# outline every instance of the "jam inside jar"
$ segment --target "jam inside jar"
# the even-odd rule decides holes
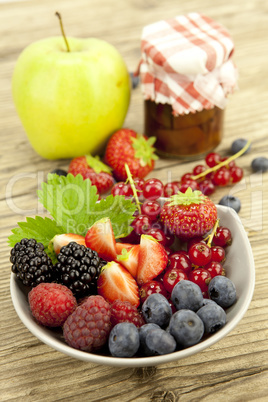
[[[194,158],[203,156],[214,149],[221,141],[223,134],[223,129],[224,111],[216,106],[209,110],[205,109],[199,112],[175,116],[172,113],[172,105],[166,104],[156,103],[150,100],[145,100],[145,133],[148,137],[153,136],[157,137],[154,145],[158,154],[163,157],[176,158]]]

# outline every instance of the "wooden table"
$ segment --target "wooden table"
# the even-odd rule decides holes
[[[1,309],[1,332],[0,401],[7,401],[132,401],[268,401],[268,266],[267,262],[268,218],[268,174],[253,174],[250,165],[254,157],[268,155],[268,83],[267,76],[268,54],[268,9],[266,0],[216,0],[180,0],[89,0],[58,0],[37,1],[30,0],[17,2],[0,1],[0,60],[1,202],[0,210],[1,224],[1,269],[0,273]],[[24,47],[34,41],[45,37],[59,34],[58,22],[54,14],[56,10],[62,13],[67,34],[71,36],[84,37],[96,36],[108,41],[117,47],[125,59],[130,72],[136,68],[140,55],[140,38],[143,25],[162,19],[193,11],[200,11],[217,20],[229,29],[236,45],[235,60],[240,72],[239,89],[230,99],[226,113],[224,138],[217,150],[223,155],[228,155],[232,140],[242,137],[252,140],[252,149],[250,153],[241,157],[238,163],[245,171],[244,181],[237,186],[219,189],[210,197],[217,203],[224,194],[235,194],[243,201],[240,216],[250,239],[256,266],[256,284],[254,296],[247,313],[237,327],[225,338],[207,350],[189,358],[157,367],[142,369],[122,369],[96,365],[74,360],[52,349],[39,341],[25,328],[14,311],[9,292],[10,266],[7,239],[13,227],[26,216],[35,215],[38,210],[36,190],[49,171],[57,167],[67,168],[69,160],[48,161],[41,158],[31,148],[14,108],[11,95],[11,76],[16,59]],[[197,163],[160,159],[150,177],[158,177],[165,182],[171,177],[175,180]],[[143,131],[143,101],[139,87],[133,92],[131,104],[124,126]]]

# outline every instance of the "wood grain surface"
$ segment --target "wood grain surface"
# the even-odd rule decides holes
[[[267,0],[142,0],[60,0],[0,2],[0,121],[1,189],[0,212],[1,223],[0,318],[0,401],[7,401],[156,401],[218,401],[268,401],[268,283],[267,245],[268,237],[268,174],[253,174],[250,163],[257,156],[268,156],[268,4]],[[225,117],[225,132],[223,141],[217,149],[223,155],[228,155],[232,141],[237,138],[242,137],[252,140],[252,149],[250,153],[241,157],[238,164],[244,169],[245,176],[242,182],[236,186],[219,189],[211,197],[214,202],[218,202],[222,196],[228,193],[238,196],[243,204],[240,215],[252,246],[256,267],[256,283],[254,296],[249,309],[237,327],[223,340],[201,353],[179,361],[155,367],[135,369],[115,368],[91,364],[72,359],[52,349],[35,338],[24,326],[16,315],[11,301],[9,288],[10,272],[8,237],[18,221],[42,213],[37,201],[36,190],[49,172],[57,167],[66,168],[70,160],[47,161],[41,158],[32,150],[13,105],[11,94],[11,80],[13,68],[22,49],[33,41],[53,35],[59,35],[59,27],[54,11],[61,11],[67,35],[78,37],[99,37],[115,45],[123,56],[130,72],[136,68],[140,55],[140,38],[143,25],[193,11],[202,12],[226,26],[231,33],[236,46],[234,58],[239,70],[239,89],[230,98]],[[166,182],[171,178],[175,180],[195,165],[196,161],[191,162],[159,159],[150,177],[157,177]],[[130,108],[124,126],[143,132],[143,101],[139,87],[133,91]]]

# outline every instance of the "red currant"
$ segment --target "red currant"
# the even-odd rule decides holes
[[[197,284],[200,288],[204,297],[208,297],[208,286],[212,278],[210,273],[207,269],[203,268],[196,268],[198,269],[194,269],[189,276],[189,280]]]
[[[223,166],[214,173],[212,180],[215,186],[225,186],[227,185],[229,181],[231,176],[230,172],[227,168]]]
[[[224,275],[224,269],[221,263],[216,261],[210,261],[204,268],[209,271],[212,278],[218,275]]]
[[[164,247],[168,248],[166,247],[171,247],[175,240],[175,236],[173,234],[169,233],[165,233],[166,241],[166,246]]]
[[[183,251],[179,251],[172,253],[169,257],[169,264],[168,269],[179,269],[186,273],[187,275],[191,272],[192,268],[192,265],[189,257],[187,253]]]
[[[225,258],[225,252],[224,248],[223,248],[219,246],[212,246],[211,249],[211,259],[212,261],[216,261],[221,263],[224,262]]]
[[[236,165],[234,160],[230,161],[227,165],[224,166],[227,167],[229,169],[235,166]],[[223,162],[227,160],[229,158],[227,157],[222,157],[220,162]]]
[[[202,243],[206,244],[202,237],[196,236],[198,237],[194,237],[190,239],[189,240],[187,243],[187,250],[189,253],[189,249],[192,248],[190,247],[197,243]]]
[[[144,198],[152,200],[155,200],[162,196],[163,196],[163,191],[164,187],[162,182],[159,179],[153,178],[145,181],[143,189],[143,194]]]
[[[165,197],[169,198],[171,196],[175,194],[179,191],[180,186],[180,182],[178,181],[175,181],[165,184],[163,191],[164,198]]]
[[[168,269],[163,278],[163,284],[166,290],[170,293],[171,293],[175,285],[181,280],[187,280],[188,278],[187,274],[182,270],[177,268],[170,268],[172,269]]]
[[[230,168],[230,182],[232,183],[236,183],[240,181],[243,177],[243,169],[237,166],[233,166],[235,167]]]
[[[133,195],[132,190],[130,185],[123,182],[118,182],[113,186],[111,190],[111,194],[114,196],[118,195],[122,195],[126,197],[130,197]]]
[[[160,203],[154,200],[145,200],[143,204],[141,206],[141,210],[142,214],[149,216],[152,221],[158,220],[157,219],[161,211],[161,207]]]
[[[213,167],[220,163],[221,161],[221,156],[217,153],[212,152],[208,154],[207,154],[205,159],[206,163],[209,167]]]
[[[184,174],[181,178],[181,183],[182,183],[186,180],[192,179],[193,174],[188,172]]]
[[[146,215],[141,214],[136,217],[131,224],[131,225],[134,229],[132,230],[136,232],[135,233],[139,235],[147,233],[148,231],[151,227],[152,222],[150,218]]]
[[[139,177],[133,179],[136,189],[137,193],[137,194],[139,198],[142,198],[143,193],[144,183],[145,182],[144,179],[138,178]]]
[[[136,233],[134,229],[133,229],[130,234],[123,238],[121,238],[121,241],[125,243],[135,244],[139,244],[140,242],[140,235]]]
[[[215,190],[215,186],[211,180],[209,179],[205,179],[199,183],[199,188],[201,192],[205,195],[209,195],[213,194]]]
[[[196,181],[192,179],[188,179],[186,180],[185,180],[181,183],[180,188],[180,192],[185,193],[185,192],[188,188],[188,187],[192,188],[193,191],[199,189],[199,185],[198,185],[197,181]]]
[[[221,226],[219,226],[213,238],[213,243],[218,246],[225,247],[230,245],[232,241],[232,236],[231,232],[228,228]]]
[[[161,244],[165,247],[167,245],[166,242],[166,237],[164,231],[160,229],[158,229],[152,228],[148,230],[146,234],[152,236],[154,238]]]
[[[154,293],[159,293],[166,297],[167,297],[167,293],[166,289],[162,283],[158,281],[154,280],[153,280],[151,281],[150,281],[141,286],[139,292],[140,296],[141,304],[143,304],[145,300],[146,300],[148,296]]]
[[[206,244],[202,242],[198,243],[196,243],[190,247],[189,252],[189,257],[192,263],[193,264],[197,266],[203,266],[210,262],[211,258],[211,251],[210,247]]]
[[[198,175],[202,173],[206,170],[206,167],[204,165],[198,164],[200,165],[196,165],[193,170],[193,175],[195,175],[193,176]]]

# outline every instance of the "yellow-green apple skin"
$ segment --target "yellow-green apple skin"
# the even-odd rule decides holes
[[[122,127],[129,106],[131,89],[130,77],[125,63],[122,57],[115,47],[105,41],[94,38],[85,39],[67,38],[71,52],[67,52],[63,37],[52,37],[32,43],[23,50],[18,59],[14,69],[12,80],[12,93],[16,109],[29,140],[35,151],[44,158],[49,159],[71,158],[89,153],[95,154],[102,150],[111,134]]]

